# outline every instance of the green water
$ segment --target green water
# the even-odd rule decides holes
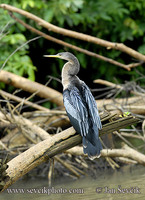
[[[35,200],[40,199],[59,200],[57,199],[66,200],[94,200],[98,199],[103,200],[115,200],[117,199],[122,200],[145,199],[145,167],[141,166],[130,167],[126,166],[121,169],[122,170],[111,172],[113,171],[106,171],[102,172],[97,179],[93,179],[92,177],[88,177],[82,178],[78,180],[71,180],[61,179],[56,182],[53,181],[52,187],[48,187],[47,178],[42,180],[42,179],[26,181],[22,180],[17,182],[5,191],[0,195],[0,200],[19,199],[19,200],[28,199]]]

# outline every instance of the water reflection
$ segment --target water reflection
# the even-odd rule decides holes
[[[18,198],[19,200],[28,199],[35,200],[39,199],[39,200],[43,199],[56,200],[61,199],[66,200],[64,199],[74,200],[75,198],[79,200],[82,199],[82,200],[86,199],[93,200],[99,199],[104,200],[115,200],[117,199],[122,200],[144,199],[145,191],[145,168],[142,166],[129,167],[127,166],[120,169],[122,170],[111,172],[106,171],[101,174],[95,181],[92,177],[82,178],[78,180],[74,181],[63,180],[59,180],[59,182],[55,182],[51,187],[48,187],[47,181],[43,180],[19,181],[12,186],[7,190],[1,194],[0,199],[3,200],[7,200],[11,199],[12,200]]]

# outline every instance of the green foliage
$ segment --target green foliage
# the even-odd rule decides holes
[[[4,63],[5,63],[5,67],[3,69],[7,71],[12,72],[18,75],[27,77],[29,79],[34,81],[35,79],[35,72],[36,68],[33,64],[29,55],[28,54],[29,45],[25,45],[13,54],[14,51],[23,44],[27,41],[27,40],[23,32],[26,29],[22,26],[18,24],[15,24],[14,20],[11,19],[6,10],[4,10],[0,9],[0,25],[1,29],[0,36],[0,56],[1,54],[0,63],[0,68],[2,67]],[[15,1],[6,0],[5,3],[11,4],[15,5]],[[4,84],[1,84],[0,87],[4,89]],[[1,0],[0,3],[4,3]],[[5,62],[7,60],[6,64]]]
[[[26,39],[24,35],[20,33],[14,33],[12,34],[8,34],[1,39],[0,46],[1,46],[0,51],[1,56],[0,65],[2,66],[8,57],[10,56],[4,68],[4,70],[15,73],[16,74],[22,76],[26,76],[31,80],[35,80],[35,76],[34,72],[36,69],[36,67],[34,67],[30,58],[27,54],[28,45],[26,45],[23,47],[13,55],[11,57],[10,54],[12,53],[21,45],[25,42],[26,42]]]
[[[41,105],[47,108],[50,109],[51,105],[51,103],[49,101],[44,103]]]
[[[58,26],[74,30],[114,42],[122,42],[141,53],[145,54],[145,11],[145,1],[137,0],[103,0],[49,0],[23,0],[19,1],[11,0],[5,0],[5,3],[21,8],[30,12],[45,20]],[[123,76],[123,82],[124,80],[124,75],[128,81],[138,77],[134,69],[130,72],[128,72],[123,69],[93,58],[74,51],[78,58],[82,67],[87,71],[89,67],[91,72],[90,78],[103,78],[107,80],[111,80],[115,77],[120,82]],[[29,37],[25,28],[21,25],[12,21],[7,12],[1,9],[0,10],[0,26],[3,27],[11,20],[11,22],[7,30],[9,33],[1,40],[0,45],[4,47],[0,49],[1,57],[0,64],[2,65],[8,56],[19,46],[26,41],[26,35],[27,38],[33,38],[33,34],[29,31]],[[24,76],[24,75],[34,81],[35,76],[34,72],[36,68],[33,65],[29,53],[29,45],[26,45],[9,59],[6,65],[5,69],[14,73]],[[76,40],[67,37],[63,37],[63,40],[75,45],[113,59],[126,64],[134,62],[129,56],[114,50],[108,50],[102,47]],[[60,60],[55,60],[52,62],[51,75],[56,77],[60,77],[60,72],[64,62]],[[64,50],[55,44],[44,51],[44,54],[48,53],[53,54]],[[34,26],[34,22],[25,18],[25,17],[19,15],[24,21]],[[46,42],[38,42],[40,50],[40,52]],[[145,69],[142,67],[138,67],[141,73],[145,74]],[[36,25],[37,29],[42,29],[41,26]],[[65,50],[72,51],[72,50],[66,48]],[[0,0],[0,4],[4,2]]]

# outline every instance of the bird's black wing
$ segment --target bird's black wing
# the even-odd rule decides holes
[[[66,89],[63,93],[63,95],[64,105],[67,112],[70,120],[72,124],[76,130],[78,129],[81,136],[86,136],[88,133],[89,129],[88,112],[86,107],[82,99],[80,92],[77,87],[74,86],[70,88],[72,89]]]
[[[100,129],[102,128],[102,126],[100,118],[98,111],[96,102],[90,90],[87,85],[83,82],[82,83],[82,93],[85,100],[88,106],[89,114],[91,116],[93,124],[97,125],[97,128]]]

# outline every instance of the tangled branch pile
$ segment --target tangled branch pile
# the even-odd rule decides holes
[[[1,107],[0,118],[0,129],[3,136],[1,139],[1,152],[7,152],[14,158],[8,162],[8,167],[6,171],[9,178],[6,182],[3,189],[5,189],[19,178],[43,162],[53,157],[59,163],[69,170],[73,176],[79,177],[80,175],[85,173],[85,168],[88,169],[88,164],[83,158],[82,146],[76,147],[75,146],[81,143],[81,137],[75,133],[75,130],[71,127],[70,129],[70,124],[63,107],[62,98],[62,94],[50,88],[22,77],[20,77],[9,72],[1,71],[0,76],[0,81],[7,83],[32,93],[30,97],[37,95],[49,99],[60,107],[56,110],[50,110],[41,106],[31,102],[26,99],[22,99],[14,94],[7,93],[1,90],[0,94],[5,102],[5,106]],[[120,162],[135,163],[145,164],[145,156],[137,151],[133,146],[125,137],[129,137],[138,139],[144,142],[144,135],[139,131],[132,127],[127,133],[128,129],[124,129],[126,127],[139,122],[139,115],[136,117],[124,111],[124,110],[133,112],[132,107],[134,108],[142,107],[141,113],[136,108],[133,113],[142,114],[143,114],[143,110],[144,98],[141,96],[135,96],[127,99],[114,99],[98,100],[97,102],[100,112],[101,120],[103,124],[103,128],[100,132],[101,137],[102,135],[107,134],[107,142],[103,139],[104,148],[108,148],[103,150],[101,156],[106,158],[112,168],[120,166],[110,157],[117,157]],[[115,149],[111,134],[113,133],[119,137],[128,145],[123,145],[122,149]],[[31,106],[34,110],[34,111],[22,113],[21,110],[24,104]],[[74,163],[67,161],[65,155],[70,158],[75,157],[75,162],[79,163],[80,168],[76,167]],[[49,168],[49,179],[52,174],[52,165]],[[14,101],[18,103],[15,107],[13,103]],[[107,146],[108,141],[112,146]],[[123,129],[120,133],[116,131]],[[65,153],[60,154],[61,152]],[[144,129],[144,122],[143,127]]]

